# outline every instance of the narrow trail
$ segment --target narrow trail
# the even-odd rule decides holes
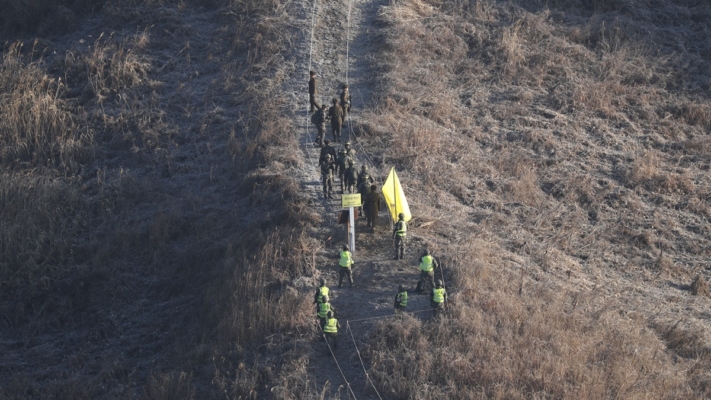
[[[318,161],[320,148],[313,144],[316,134],[315,128],[310,122],[308,87],[309,69],[316,71],[318,83],[317,102],[322,103],[338,96],[347,76],[353,99],[352,112],[343,130],[343,141],[351,141],[356,151],[356,167],[366,164],[380,187],[387,172],[379,169],[366,154],[349,128],[357,124],[362,110],[371,105],[371,98],[375,84],[374,71],[370,64],[378,8],[389,3],[384,0],[349,0],[334,1],[302,0],[291,5],[300,36],[294,38],[295,48],[293,57],[294,72],[285,89],[292,99],[291,106],[298,132],[304,167],[299,169],[301,188],[311,201],[311,206],[322,218],[321,224],[309,233],[326,245],[316,253],[316,270],[313,283],[321,276],[325,277],[331,290],[331,302],[337,310],[337,317],[341,325],[338,347],[333,354],[350,385],[350,390],[314,323],[313,351],[309,366],[314,376],[316,388],[343,398],[377,399],[378,395],[369,384],[347,327],[347,321],[356,321],[349,324],[354,338],[360,347],[377,322],[393,315],[393,302],[398,284],[413,288],[418,276],[418,257],[425,244],[411,235],[405,260],[395,261],[387,210],[381,210],[377,226],[371,232],[363,219],[356,221],[356,248],[354,254],[354,287],[338,288],[338,255],[340,248],[347,240],[345,225],[337,225],[337,216],[341,209],[340,183],[337,178],[334,183],[335,196],[333,200],[323,199]],[[408,303],[408,311],[428,310],[414,314],[422,318],[430,317],[428,296],[412,294]],[[305,296],[312,296],[316,286],[309,286],[302,289]],[[327,124],[326,138],[332,139],[330,125]],[[368,360],[364,359],[367,369]],[[342,148],[336,143],[336,149]]]

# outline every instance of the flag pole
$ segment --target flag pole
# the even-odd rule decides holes
[[[395,221],[397,221],[397,199],[398,195],[397,190],[397,184],[396,180],[398,179],[396,173],[394,169],[394,167],[392,167],[393,175],[393,191],[395,210]]]

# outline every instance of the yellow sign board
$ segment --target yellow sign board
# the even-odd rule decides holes
[[[349,207],[357,207],[361,206],[361,196],[358,192],[357,194],[343,194],[342,197],[342,207],[346,208]]]

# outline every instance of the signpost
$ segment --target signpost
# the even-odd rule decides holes
[[[342,194],[342,208],[349,208],[348,232],[349,240],[349,245],[351,253],[355,255],[355,240],[354,217],[354,207],[357,207],[361,205],[361,196],[358,192],[357,194]]]

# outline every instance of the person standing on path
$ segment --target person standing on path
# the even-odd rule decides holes
[[[357,191],[356,182],[357,184],[357,170],[354,164],[352,162],[346,172],[346,184],[348,192],[351,194]]]
[[[431,297],[431,306],[433,309],[433,316],[436,317],[445,309],[447,299],[447,295],[445,290],[443,287],[443,283],[441,280],[437,280],[436,287],[433,291]]]
[[[407,229],[407,225],[403,213],[398,213],[398,220],[394,227],[392,235],[394,240],[395,254],[394,260],[403,259],[405,250],[405,246]]]
[[[434,270],[438,267],[438,263],[435,258],[431,255],[430,250],[426,248],[420,260],[420,276],[418,281],[416,290],[421,294],[425,294],[425,286],[426,282],[429,282],[431,288],[434,289],[435,287],[434,274]]]
[[[352,255],[347,245],[344,245],[340,253],[339,258],[339,288],[343,287],[342,284],[343,277],[347,275],[351,288],[353,285],[352,270],[352,266],[354,262]]]
[[[328,295],[323,297],[323,302],[317,304],[317,316],[319,320],[319,324],[322,328],[325,325],[328,312],[329,313],[335,313],[336,311],[334,307],[330,304]]]
[[[380,209],[381,201],[380,193],[377,192],[377,185],[370,185],[370,192],[366,195],[364,203],[364,207],[366,215],[367,227],[372,227],[374,232],[374,230]]]
[[[334,142],[341,142],[341,133],[343,121],[343,110],[338,104],[338,99],[334,98],[332,100],[332,105],[329,109],[328,115],[330,119],[331,123],[333,138]]]
[[[315,293],[314,300],[313,304],[318,304],[322,302],[323,302],[323,297],[329,295],[329,289],[326,285],[326,281],[323,277],[319,279],[319,283],[320,285],[317,289]]]
[[[352,97],[349,91],[349,88],[347,84],[345,84],[340,95],[340,104],[343,110],[343,116],[344,122],[351,110],[351,101]]]
[[[345,184],[345,177],[346,171],[348,167],[348,159],[347,154],[345,149],[339,150],[336,165],[342,194],[344,194]]]
[[[346,153],[351,159],[355,164],[356,157],[356,153],[355,150],[350,147],[351,144],[350,141],[348,141],[344,144],[344,148],[346,152]]]
[[[321,108],[316,101],[317,90],[316,73],[312,70],[310,73],[309,88],[310,108],[310,112],[313,113],[317,109]]]
[[[340,328],[340,324],[338,322],[334,317],[334,313],[331,311],[329,311],[322,329],[326,338],[327,342],[334,351],[337,347],[337,343],[338,329]]]
[[[408,292],[404,289],[403,285],[399,285],[398,288],[398,292],[395,298],[395,304],[394,302],[395,311],[398,312],[404,311],[407,305],[408,296]]]
[[[336,149],[330,145],[330,140],[327,139],[324,141],[325,145],[321,148],[320,153],[319,160],[319,164],[323,162],[325,160],[326,156],[327,155],[331,155],[333,161],[336,157]]]
[[[324,198],[332,199],[333,184],[333,180],[335,165],[330,154],[326,154],[325,159],[320,165],[322,178],[323,188],[323,192]]]
[[[318,108],[316,112],[311,116],[311,121],[316,127],[318,135],[316,141],[314,142],[317,146],[322,147],[323,145],[323,141],[326,129],[326,122],[327,118],[325,105],[322,107]]]

